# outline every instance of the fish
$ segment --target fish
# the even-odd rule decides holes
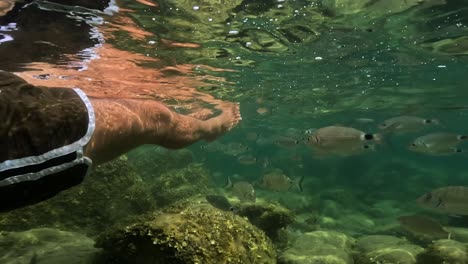
[[[428,119],[420,117],[414,116],[397,116],[399,117],[394,117],[386,120],[378,125],[378,128],[383,131],[388,132],[396,133],[413,132],[421,130],[431,125],[439,125],[439,120],[435,119]]]
[[[230,177],[228,177],[227,182],[227,184],[223,187],[227,189],[231,189],[234,194],[240,201],[245,202],[255,202],[256,200],[256,194],[255,189],[252,184],[246,181],[238,181],[234,183],[231,181]]]
[[[211,152],[223,151],[226,147],[226,146],[218,141],[216,141],[206,144],[204,144],[200,146],[201,149],[206,151]]]
[[[283,136],[275,136],[271,138],[273,144],[279,147],[288,148],[290,148],[298,146],[300,143],[300,141],[294,138]]]
[[[223,153],[233,156],[237,156],[244,153],[249,151],[249,147],[246,145],[242,143],[233,142],[228,144],[227,144],[225,148],[223,149]]]
[[[450,239],[451,234],[439,223],[433,219],[422,215],[408,215],[404,216],[399,216],[397,219],[401,227],[417,236],[427,236],[432,238],[443,239]]]
[[[247,155],[242,155],[237,158],[238,162],[241,164],[249,165],[256,164],[258,161],[259,160],[255,157],[249,154],[245,154]]]
[[[256,111],[258,114],[263,116],[265,115],[269,115],[271,112],[271,110],[265,107],[259,107]]]
[[[356,118],[355,121],[361,123],[365,124],[367,123],[371,123],[375,122],[375,120],[370,118],[360,117],[362,118]]]
[[[334,154],[346,156],[349,155],[358,154],[363,151],[376,149],[374,143],[380,143],[381,138],[379,134],[370,134],[360,130],[351,127],[339,126],[329,126],[310,131],[310,134],[306,135],[305,142],[315,148],[317,154],[321,155],[324,154]]]
[[[273,169],[273,170],[263,175],[263,177],[256,183],[262,188],[274,191],[281,192],[286,192],[291,190],[295,188],[302,192],[303,190],[302,186],[302,182],[305,176],[301,176],[299,179],[295,180],[292,179],[283,173],[283,171],[279,169]]]
[[[440,132],[438,133],[433,133],[422,136],[415,139],[408,147],[409,150],[416,152],[423,153],[431,155],[447,155],[462,152],[464,151],[457,146],[464,140],[468,140],[468,136],[464,135],[460,135],[453,133]]]
[[[249,141],[255,141],[259,138],[259,134],[255,132],[250,132],[246,134],[246,139]]]
[[[225,196],[221,195],[217,195],[211,194],[213,195],[206,195],[205,198],[212,206],[221,210],[226,211],[235,211],[235,208],[229,201]]]
[[[419,197],[416,201],[420,206],[438,211],[438,212],[455,215],[468,215],[468,187],[462,186],[448,186],[436,189],[426,193]]]

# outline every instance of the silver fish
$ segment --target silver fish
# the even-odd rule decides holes
[[[274,191],[283,192],[289,191],[294,187],[301,191],[303,190],[302,183],[304,176],[296,180],[292,179],[286,175],[279,169],[274,169],[268,173],[264,174],[258,183],[262,188]]]
[[[439,132],[441,133],[433,133],[422,136],[415,139],[409,146],[409,150],[413,151],[427,154],[432,155],[447,155],[457,153],[462,151],[458,146],[462,141],[468,139],[468,136],[451,133]]]
[[[385,120],[385,121],[378,125],[379,129],[380,129],[386,132],[396,132],[394,133],[412,132],[417,131],[423,129],[428,126],[440,124],[437,119],[428,119],[415,116],[400,116]]]
[[[254,188],[253,185],[248,182],[244,181],[240,181],[233,183],[230,178],[231,177],[228,177],[228,181],[224,188],[228,189],[232,189],[232,191],[240,201],[255,202],[256,200],[256,193]]]
[[[258,160],[256,157],[249,154],[245,154],[247,155],[242,155],[237,158],[237,159],[240,164],[250,165],[255,164],[259,161]]]
[[[249,147],[246,145],[242,143],[239,143],[233,142],[228,144],[227,144],[225,149],[223,151],[225,154],[233,156],[237,156],[244,153],[249,151]]]
[[[223,144],[218,141],[215,141],[210,143],[201,145],[200,148],[206,151],[211,152],[223,151],[226,147],[227,146]]]
[[[314,147],[316,154],[327,154],[348,155],[357,154],[365,150],[370,150],[374,149],[373,143],[380,143],[380,135],[376,134],[369,134],[357,129],[351,127],[337,126],[328,126],[326,127],[320,128],[313,131],[306,137],[306,142]]]
[[[298,146],[300,143],[300,141],[294,138],[289,137],[285,136],[275,136],[271,138],[273,144],[279,147],[288,148],[292,148]]]
[[[417,203],[421,206],[428,208],[433,209],[437,211],[449,214],[460,215],[468,215],[468,187],[460,186],[449,186],[436,189],[423,195],[417,199]]]
[[[398,221],[401,227],[414,234],[418,236],[425,236],[433,238],[444,239],[450,239],[450,233],[439,223],[433,219],[422,215],[408,215],[406,216],[402,216],[398,217]]]

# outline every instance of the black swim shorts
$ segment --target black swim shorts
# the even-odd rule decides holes
[[[95,123],[94,111],[88,98],[80,89],[58,88],[50,88],[32,85],[15,75],[4,71],[0,71],[0,211],[6,211],[45,200],[64,190],[80,183],[90,170],[91,160],[83,155],[83,148],[89,141],[94,131]]]

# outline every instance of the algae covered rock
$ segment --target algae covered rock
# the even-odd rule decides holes
[[[468,264],[468,254],[467,250],[468,248],[468,244],[458,242],[458,241],[443,239],[445,240],[438,240],[429,245],[427,249],[422,253],[418,257],[418,263],[423,264]]]
[[[103,248],[112,258],[113,263],[138,263],[143,264],[148,263],[155,264],[162,263],[166,264],[177,263],[263,263],[276,263],[276,254],[271,242],[263,232],[243,218],[230,212],[222,211],[205,204],[192,203],[180,203],[163,212],[153,213],[126,227],[116,227],[101,235],[98,240],[97,246]]]
[[[297,239],[291,247],[282,253],[279,259],[281,264],[350,264],[354,263],[350,253],[355,240],[342,233],[331,231],[316,231],[314,232],[305,233],[299,237]]]
[[[356,263],[363,264],[392,264],[396,263],[403,264],[412,264],[417,263],[416,260],[417,255],[423,251],[422,247],[412,244],[405,240],[397,237],[382,235],[373,235],[360,238],[357,242],[355,249],[356,253],[355,258]]]
[[[61,264],[65,263],[69,264],[90,263],[94,263],[99,257],[100,250],[95,248],[93,240],[81,234],[70,232],[61,231],[56,229],[48,228],[42,228],[38,229],[34,229],[22,232],[4,232],[0,233],[0,263],[5,264],[47,264]]]
[[[435,42],[427,43],[422,44],[422,48],[423,47],[437,53],[445,55],[468,55],[468,36],[461,36],[463,37],[454,38],[450,38],[439,40]]]
[[[133,150],[127,154],[130,165],[131,163],[137,169],[142,179],[146,180],[150,180],[154,179],[156,175],[159,175],[173,169],[176,169],[188,166],[193,160],[192,152],[187,149],[175,150],[169,150],[158,146],[150,145],[146,145]]]
[[[272,239],[276,242],[281,242],[277,241],[281,236],[280,231],[295,221],[295,216],[293,212],[277,203],[273,203],[262,200],[260,200],[255,203],[244,203],[237,205],[237,214],[247,217],[251,223],[261,229]]]
[[[85,178],[83,183],[65,191],[52,198],[37,204],[0,214],[0,230],[19,231],[39,227],[53,227],[65,230],[78,231],[94,236],[108,226],[123,220],[129,216],[142,214],[155,208],[155,203],[146,184],[141,179],[134,167],[129,164],[125,155],[115,160],[94,168],[93,172]]]
[[[149,183],[151,191],[159,206],[166,206],[189,197],[199,194],[205,194],[210,190],[211,184],[209,177],[209,172],[204,168],[203,164],[190,163],[187,167],[179,169],[172,169],[160,175],[156,175]]]

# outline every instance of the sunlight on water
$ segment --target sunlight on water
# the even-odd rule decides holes
[[[280,0],[270,1],[176,1],[126,0],[89,6],[78,0],[72,5],[56,0],[23,5],[0,17],[0,69],[14,72],[35,85],[70,87],[79,87],[91,96],[99,97],[152,99],[163,102],[176,112],[198,116],[218,114],[224,102],[240,102],[242,120],[236,128],[214,142],[200,142],[183,150],[174,151],[155,146],[143,146],[111,163],[100,166],[82,185],[66,191],[44,203],[0,215],[0,226],[3,231],[28,231],[38,240],[71,240],[72,234],[55,233],[54,229],[33,229],[47,227],[82,233],[91,238],[80,238],[81,244],[64,246],[63,252],[82,247],[90,250],[76,258],[89,264],[98,250],[90,246],[96,236],[97,247],[111,253],[95,260],[101,263],[189,263],[467,263],[468,234],[468,174],[466,168],[468,157],[468,90],[466,86],[468,67],[468,7],[463,1],[441,0],[413,1]],[[11,243],[1,250],[0,263],[21,256],[21,263],[60,263],[62,256],[55,250],[50,262],[33,243],[23,253]],[[4,240],[20,239],[23,233],[5,232]],[[142,221],[131,218],[149,212]],[[118,222],[124,226],[107,229]]]

